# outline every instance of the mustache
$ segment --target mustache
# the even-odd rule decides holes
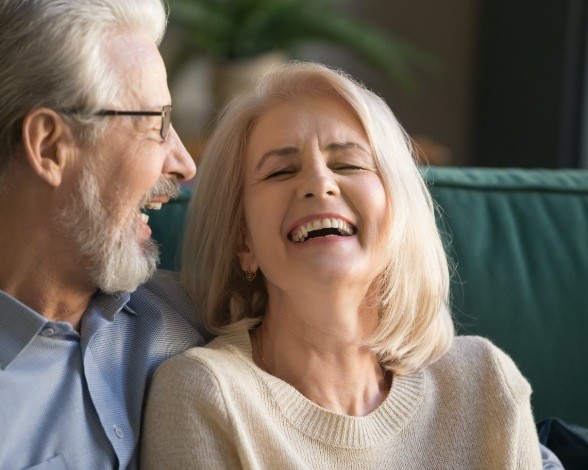
[[[164,197],[169,196],[170,198],[174,198],[178,196],[180,192],[180,186],[178,182],[174,179],[169,177],[165,177],[161,176],[157,182],[143,197],[140,202],[140,207],[142,207],[146,204],[151,200],[158,197]]]

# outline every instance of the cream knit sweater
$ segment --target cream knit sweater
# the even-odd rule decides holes
[[[322,408],[307,399],[289,384],[264,372],[252,362],[249,334],[244,330],[214,339],[206,348],[194,348],[167,361],[155,374],[146,410],[141,450],[142,469],[235,468],[278,469],[542,469],[538,439],[530,406],[530,387],[509,357],[486,340],[476,337],[457,337],[450,351],[434,364],[417,373],[394,377],[391,389],[385,401],[367,417],[353,417],[340,415]]]

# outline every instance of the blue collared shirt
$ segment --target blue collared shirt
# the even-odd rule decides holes
[[[94,296],[83,316],[79,334],[69,323],[48,321],[36,312],[0,291],[0,468],[4,470],[30,468],[37,470],[69,468],[76,469],[136,468],[139,433],[145,390],[156,367],[166,359],[192,346],[204,344],[204,329],[188,296],[179,286],[174,273],[160,271],[152,279],[132,294],[110,295],[99,293]]]

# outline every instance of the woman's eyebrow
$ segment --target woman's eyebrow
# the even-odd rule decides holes
[[[365,147],[358,143],[354,142],[343,142],[341,143],[331,143],[326,146],[326,150],[330,151],[334,151],[347,150],[351,148],[355,148],[360,150],[368,154],[370,153]]]
[[[259,170],[267,159],[272,156],[286,156],[296,154],[300,151],[295,147],[282,147],[284,148],[273,149],[263,154],[260,160],[256,166],[256,170]]]
[[[274,156],[288,156],[300,153],[299,152],[299,149],[295,147],[290,146],[281,148],[273,149],[263,154],[260,160],[256,166],[256,170],[260,169],[268,158]],[[331,151],[338,151],[347,150],[351,148],[356,148],[369,155],[370,153],[365,147],[358,143],[354,142],[334,142],[336,143],[331,143],[326,146],[324,150]]]

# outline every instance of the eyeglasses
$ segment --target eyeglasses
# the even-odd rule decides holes
[[[105,116],[162,116],[162,122],[160,132],[160,134],[164,142],[165,142],[169,129],[171,120],[171,114],[172,108],[171,104],[166,106],[163,106],[162,111],[129,111],[107,110],[102,110],[96,113],[96,115]]]

